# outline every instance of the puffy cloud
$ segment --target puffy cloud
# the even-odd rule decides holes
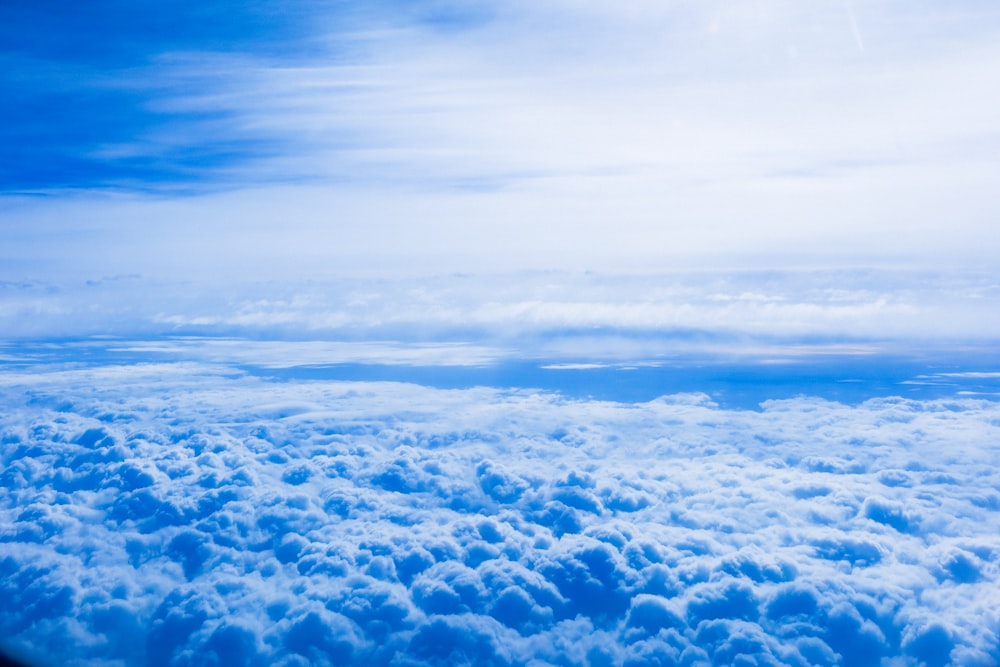
[[[999,658],[995,592],[1000,574],[1000,491],[991,468],[1000,440],[1000,405],[988,401],[878,399],[852,406],[810,398],[768,402],[758,410],[726,409],[691,394],[635,404],[569,399],[554,393],[483,388],[443,390],[405,384],[256,379],[221,365],[163,364],[5,371],[0,422],[0,462],[6,493],[0,501],[0,593],[8,602],[0,612],[5,649],[47,664],[71,660],[164,665],[447,664],[765,665],[992,664]]]

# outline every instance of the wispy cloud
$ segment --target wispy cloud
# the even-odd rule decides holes
[[[253,11],[226,22],[218,42],[195,29],[187,39],[152,39],[144,52],[132,42],[124,55],[85,58],[82,73],[64,85],[54,76],[68,56],[49,48],[16,54],[48,68],[22,66],[22,91],[52,114],[32,139],[15,139],[28,120],[10,116],[11,145],[27,156],[45,140],[74,160],[19,185],[16,177],[45,159],[9,171],[6,189],[46,191],[46,199],[5,200],[6,214],[22,231],[4,243],[4,266],[16,267],[19,258],[44,272],[76,267],[92,276],[94,248],[121,273],[130,262],[169,273],[228,271],[246,274],[246,264],[281,274],[297,265],[462,270],[490,265],[507,270],[557,265],[595,269],[677,266],[900,264],[991,266],[996,256],[995,199],[990,194],[997,163],[995,65],[998,61],[992,8],[979,2],[932,9],[889,1],[853,8],[833,0],[804,8],[794,3],[625,3],[603,8],[586,2],[478,4],[473,11],[439,3],[348,10],[336,4],[303,4],[298,20],[283,12],[271,32]],[[58,102],[82,86],[97,96],[82,114],[97,119],[87,126]],[[82,229],[98,232],[83,245],[45,241],[44,232]],[[131,195],[70,197],[62,188],[96,187]],[[858,50],[854,26],[864,26],[865,50]]]
[[[836,190],[846,183],[891,187],[928,171],[943,174],[933,162],[950,159],[946,149],[975,139],[992,141],[997,97],[980,83],[995,44],[974,24],[986,9],[969,7],[918,17],[901,6],[872,7],[865,18],[884,46],[861,58],[855,50],[852,24],[839,2],[804,10],[786,2],[738,9],[715,3],[637,4],[606,10],[575,2],[543,8],[516,3],[472,25],[378,20],[351,33],[337,32],[327,53],[307,61],[277,62],[231,54],[176,56],[160,75],[204,82],[168,103],[174,111],[222,114],[233,128],[251,129],[290,143],[271,168],[275,174],[310,174],[326,179],[450,188],[526,186],[537,182],[613,189],[621,181],[658,182],[697,192],[721,188],[739,197],[742,189],[774,181],[775,194],[795,195],[777,174],[812,174]],[[966,29],[970,42],[958,49],[951,35],[916,34],[917,18]],[[950,156],[971,167],[968,152]],[[348,57],[337,53],[347,43]]]
[[[424,343],[384,341],[349,342],[321,342],[317,341],[286,343],[275,341],[260,341],[219,338],[210,339],[186,338],[146,341],[124,341],[107,346],[109,352],[141,353],[155,359],[195,358],[209,363],[232,364],[251,364],[257,367],[275,369],[308,366],[321,366],[346,363],[431,366],[458,366],[484,365],[496,360],[500,355],[500,351],[481,346],[457,343]]]

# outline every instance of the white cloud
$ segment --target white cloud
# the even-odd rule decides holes
[[[101,334],[136,340],[167,335],[341,341],[298,347],[317,351],[314,359],[329,358],[396,358],[454,354],[469,362],[508,354],[513,346],[524,356],[575,356],[571,361],[646,360],[694,349],[724,356],[768,356],[791,359],[806,354],[865,354],[938,341],[960,341],[967,346],[994,339],[1000,330],[999,292],[993,273],[801,269],[786,271],[683,271],[618,274],[561,271],[318,278],[246,283],[215,278],[204,282],[131,276],[86,282],[67,279],[38,283],[0,285],[0,320],[9,336],[44,338]],[[256,351],[267,357],[267,345],[259,343]],[[802,343],[803,336],[827,342]],[[392,347],[399,342],[409,343],[407,350]]]
[[[52,199],[5,199],[6,213],[18,222],[3,229],[4,264],[14,277],[142,272],[155,275],[266,277],[369,271],[373,274],[559,268],[615,271],[669,267],[856,266],[995,267],[995,117],[1000,99],[988,83],[996,78],[995,10],[980,3],[936,8],[872,2],[854,12],[867,47],[860,53],[850,15],[841,1],[808,6],[776,1],[747,7],[688,2],[598,9],[587,3],[490,7],[489,19],[459,27],[385,16],[349,35],[336,26],[330,51],[286,63],[251,54],[171,54],[135,76],[173,83],[176,97],[158,102],[172,112],[222,116],[210,132],[273,137],[279,156],[235,169],[234,191],[183,197],[57,193]]]
[[[144,341],[124,342],[107,347],[109,352],[137,353],[162,358],[198,358],[210,362],[251,364],[263,368],[288,368],[300,366],[320,366],[349,363],[401,365],[458,366],[485,365],[495,360],[500,352],[486,347],[457,343],[442,343],[406,344],[390,341],[342,342],[310,341],[306,342],[256,341],[241,339],[221,339],[179,338],[168,341]]]
[[[225,366],[190,363],[61,370],[38,366],[29,374],[5,372],[0,433],[4,488],[0,587],[15,604],[0,613],[7,649],[133,664],[160,657],[186,664],[217,653],[273,664],[329,660],[342,663],[401,660],[433,665],[460,659],[499,664],[564,658],[577,665],[604,655],[615,661],[688,656],[731,663],[743,655],[771,664],[878,664],[879,658],[983,665],[998,655],[994,590],[1000,571],[1000,503],[991,472],[1000,423],[995,402],[878,400],[852,407],[811,398],[770,402],[761,412],[726,410],[690,395],[634,404],[566,400],[561,396],[484,388],[451,392],[393,383],[269,382],[232,373]]]

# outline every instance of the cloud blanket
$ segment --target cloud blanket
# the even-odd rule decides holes
[[[995,665],[998,661],[1000,549],[1000,404],[987,401],[877,399],[853,406],[806,398],[765,403],[759,411],[721,409],[703,395],[686,393],[637,404],[575,400],[553,393],[485,388],[440,390],[410,384],[266,380],[206,362],[4,371],[0,423],[0,635],[5,649],[43,665],[755,665]]]

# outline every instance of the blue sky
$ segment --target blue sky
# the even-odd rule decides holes
[[[999,333],[997,166],[997,9],[989,3],[836,2],[800,6],[793,2],[553,3],[181,3],[168,9],[136,3],[89,3],[51,17],[35,3],[4,4],[2,143],[0,185],[0,320],[10,336],[195,333],[277,336],[440,335],[586,327],[721,331],[768,337],[994,339]]]
[[[156,4],[99,2],[52,14],[32,3],[4,3],[2,149],[3,275],[10,280],[119,275],[252,279],[543,269],[619,271],[720,268],[885,266],[994,269],[997,205],[991,190],[997,168],[997,10],[992,3],[834,2],[809,5],[776,1],[736,5],[724,2],[530,3],[174,3],[168,10]]]

